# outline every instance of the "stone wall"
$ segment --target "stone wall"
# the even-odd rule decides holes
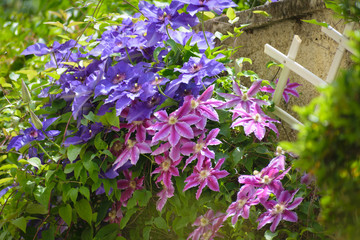
[[[244,63],[243,70],[254,70],[262,79],[271,80],[279,78],[279,72],[277,67],[266,68],[266,63],[272,60],[269,56],[264,53],[264,44],[269,44],[286,55],[290,47],[294,35],[298,35],[302,41],[296,59],[297,62],[321,78],[325,80],[337,48],[338,44],[322,32],[320,26],[315,25],[301,21],[301,19],[315,19],[320,22],[325,22],[329,24],[340,32],[344,30],[344,21],[336,18],[331,10],[326,8],[323,0],[284,0],[257,7],[251,10],[242,11],[236,13],[240,20],[233,25],[229,24],[227,16],[222,16],[205,22],[205,30],[215,33],[217,31],[225,34],[228,31],[233,32],[233,27],[248,23],[252,25],[245,28],[244,33],[237,39],[226,40],[222,43],[229,46],[242,46],[233,58],[246,57],[252,59],[253,64]],[[294,116],[297,114],[292,111],[292,105],[297,105],[302,106],[308,104],[313,98],[319,94],[315,87],[291,71],[290,76],[290,80],[303,84],[298,89],[300,93],[300,98],[291,97],[289,103],[285,105],[283,100],[281,107]],[[296,132],[285,123],[279,128],[281,135],[281,139],[292,140],[296,137]],[[351,63],[348,52],[341,63],[343,68],[348,67]],[[252,10],[259,10],[266,11],[272,17],[266,17],[260,14],[254,14]],[[240,80],[246,85],[248,80],[244,78]]]

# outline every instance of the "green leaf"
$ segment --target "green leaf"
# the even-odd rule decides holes
[[[234,9],[230,7],[230,8],[227,9],[226,14],[226,15],[229,19],[230,20],[234,20],[236,18],[236,14]]]
[[[34,196],[37,201],[41,204],[47,207],[50,199],[51,192],[55,185],[55,184],[53,181],[51,184],[45,187],[44,187],[40,185],[37,186],[34,192]]]
[[[205,11],[203,12],[204,16],[204,19],[205,21],[211,19],[215,18],[216,16],[213,12],[209,11]]]
[[[174,99],[167,98],[162,104],[155,109],[155,112],[163,108],[170,106],[177,106],[178,104],[178,102],[173,100]]]
[[[4,77],[0,77],[0,86],[2,86],[4,88],[10,87],[11,89],[12,85],[8,83],[7,83]]]
[[[329,26],[329,24],[324,22],[319,22],[315,19],[308,20],[304,20],[302,19],[301,21],[312,24],[317,25],[328,28]]]
[[[130,219],[133,214],[136,213],[137,209],[135,208],[131,208],[130,210],[129,208],[125,215],[121,220],[120,225],[120,227],[122,230],[125,226],[126,228],[126,225]]]
[[[269,151],[266,146],[262,145],[261,145],[257,147],[256,146],[255,150],[257,153],[264,154],[269,153]]]
[[[101,139],[102,135],[102,133],[100,133],[96,135],[94,143],[97,150],[103,150],[108,148],[108,146],[106,142]]]
[[[56,22],[44,22],[44,24],[56,26],[60,28],[64,29],[64,25],[58,21]]]
[[[242,148],[241,150],[238,146],[232,153],[232,156],[235,164],[238,164],[244,155],[244,152]]]
[[[260,14],[266,17],[271,17],[266,11],[258,10],[254,10],[253,13],[258,14]]]
[[[81,236],[81,240],[93,240],[93,229],[91,228],[86,228],[82,231]]]
[[[252,60],[249,58],[241,57],[238,59],[236,59],[236,63],[239,65],[243,63],[243,62],[247,62],[251,64],[252,64]]]
[[[111,201],[101,201],[100,205],[97,211],[98,213],[96,221],[96,224],[100,223],[105,217],[107,215],[108,211],[108,210],[111,206],[112,205]]]
[[[71,162],[73,162],[78,156],[81,150],[82,146],[83,145],[70,145],[67,150],[67,154],[68,158],[70,161]]]
[[[92,217],[92,209],[90,203],[85,199],[81,199],[81,200],[75,203],[75,209],[80,218],[84,220],[90,224],[88,225],[91,225]]]
[[[160,61],[159,60],[158,57],[161,51],[165,49],[165,48],[158,47],[154,50],[153,57],[156,62]]]
[[[144,228],[143,231],[143,239],[145,240],[149,240],[150,238],[151,226],[148,226]]]
[[[12,177],[7,177],[9,178],[4,178],[0,179],[0,186],[4,184],[5,184],[10,181],[14,181],[14,178]]]
[[[72,221],[72,209],[70,205],[71,204],[67,204],[67,205],[62,207],[59,209],[59,213],[60,217],[64,220],[67,225],[70,226]]]
[[[93,240],[101,240],[105,239],[110,240],[116,239],[117,235],[119,232],[119,225],[115,223],[113,224],[109,224],[103,227],[98,231]]]
[[[156,227],[161,229],[168,230],[168,227],[165,220],[161,217],[158,217],[154,219],[154,223]]]
[[[89,200],[90,200],[90,192],[88,188],[84,186],[81,186],[79,190],[81,194]]]
[[[29,206],[28,204],[25,211],[30,214],[43,214],[43,215],[48,213],[48,209],[43,205],[34,203],[30,203]]]
[[[107,112],[106,114],[101,117],[100,116],[100,121],[105,125],[114,126],[118,128],[120,127],[119,124],[119,118],[120,117],[116,116],[116,108],[115,110],[114,108],[112,112]]]
[[[250,173],[254,172],[252,171],[253,165],[253,159],[251,158],[244,158],[243,160],[243,164],[245,167],[249,172]]]
[[[31,159],[27,160],[28,163],[37,168],[40,169],[41,165],[41,160],[39,158],[35,157],[32,157],[34,158],[29,158]]]
[[[35,70],[22,70],[15,72],[18,74],[23,74],[27,75],[27,76],[30,81],[37,76],[38,72]]]
[[[21,217],[17,219],[11,221],[11,223],[20,229],[25,233],[26,233],[27,220],[23,217]]]
[[[274,233],[269,230],[267,230],[264,235],[265,239],[267,240],[271,240],[278,235],[278,232],[277,231],[275,232]]]
[[[67,196],[70,197],[71,201],[72,200],[75,204],[78,196],[78,189],[76,188],[72,188],[67,192]]]

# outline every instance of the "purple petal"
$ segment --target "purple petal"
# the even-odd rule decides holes
[[[283,213],[282,216],[283,214],[283,219],[290,222],[297,222],[298,218],[297,214],[294,212],[286,210],[285,209]]]
[[[160,140],[163,140],[169,136],[171,129],[171,125],[165,124],[167,125],[164,125],[162,129],[154,135],[153,140],[152,138],[152,143],[156,142]]]
[[[168,140],[170,144],[170,145],[174,147],[179,141],[180,140],[180,136],[175,129],[175,127],[173,126],[171,126],[171,130],[169,136],[168,135]]]
[[[207,179],[207,184],[210,189],[214,191],[219,191],[219,186],[217,180],[218,179],[214,176],[212,176],[210,175]]]
[[[270,228],[270,229],[273,233],[276,229],[276,228],[281,220],[281,214],[280,214],[276,215],[276,216]]]
[[[255,81],[250,88],[247,93],[248,97],[250,97],[257,93],[261,87],[262,80],[257,80],[259,81]]]

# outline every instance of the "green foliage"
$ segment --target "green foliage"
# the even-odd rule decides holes
[[[297,142],[291,144],[291,149],[295,152],[299,154],[299,159],[293,165],[313,174],[316,178],[321,196],[321,210],[320,221],[327,227],[330,232],[335,234],[338,239],[357,239],[360,233],[360,222],[359,218],[360,212],[360,197],[359,193],[360,189],[360,144],[359,140],[360,126],[358,123],[360,118],[360,109],[359,105],[360,99],[360,35],[358,30],[353,36],[354,38],[353,44],[357,51],[353,59],[355,60],[354,65],[348,70],[343,72],[332,85],[326,87],[320,90],[322,95],[311,102],[309,106],[299,109],[298,112],[302,118],[304,126],[300,128]]]

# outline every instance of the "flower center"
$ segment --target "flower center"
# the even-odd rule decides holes
[[[116,217],[116,210],[114,209],[109,212],[109,218],[112,220],[110,221],[114,221]]]
[[[277,146],[276,150],[275,155],[280,156],[278,155],[283,155],[285,153],[281,147],[279,146]]]
[[[147,106],[150,108],[154,107],[156,105],[160,102],[160,98],[158,97],[153,97],[155,96],[151,97],[151,99],[147,101]]]
[[[134,189],[135,191],[136,187],[136,181],[135,180],[131,180],[129,184],[130,188]]]
[[[254,121],[259,122],[261,122],[262,118],[261,118],[260,114],[257,113],[254,117],[253,116]]]
[[[203,217],[200,219],[200,225],[203,227],[207,226],[209,224],[209,220],[207,218]]]
[[[238,207],[240,209],[246,204],[247,200],[245,199],[241,199],[237,201]]]
[[[192,68],[192,72],[194,73],[199,71],[202,67],[201,65],[194,64]]]
[[[134,147],[134,146],[136,143],[137,142],[129,139],[128,139],[127,143],[127,147],[130,148]]]
[[[112,84],[117,84],[123,81],[124,79],[125,81],[126,75],[125,73],[120,73],[118,74],[114,77],[114,78],[112,82],[114,83]]]
[[[113,150],[117,152],[121,150],[122,149],[122,145],[120,141],[116,141],[118,142],[115,142],[113,146]]]
[[[258,175],[259,173],[259,171],[255,170],[253,171],[253,175]]]
[[[135,83],[133,89],[132,87],[131,92],[135,93],[141,90],[142,86],[137,83]]]
[[[203,181],[204,180],[209,176],[210,172],[207,170],[202,170],[200,173],[200,180]]]
[[[262,179],[262,183],[267,184],[269,184],[271,181],[270,177],[267,175],[265,175]]]
[[[144,122],[142,121],[134,121],[132,122],[134,126],[135,124],[137,126],[142,124]]]
[[[196,101],[192,99],[191,102],[191,108],[194,109],[198,107],[199,103]]]
[[[171,165],[171,163],[170,159],[166,159],[165,161],[161,163],[162,170],[166,172],[167,171],[168,171]]]
[[[152,85],[157,85],[161,83],[164,78],[155,77],[154,81],[152,81]]]
[[[120,41],[115,44],[119,47],[122,47],[123,43]]]
[[[249,99],[247,93],[244,93],[242,96],[242,100],[245,101],[247,101]]]
[[[34,138],[37,138],[38,136],[38,132],[36,130],[32,130],[30,133],[30,136]]]
[[[200,152],[203,148],[205,144],[203,143],[198,143],[194,146],[194,150],[196,154],[197,153]]]
[[[170,116],[168,122],[170,125],[173,125],[177,123],[177,118],[173,117],[175,116]]]
[[[276,214],[280,214],[285,210],[285,206],[282,204],[276,204],[273,209],[273,213]]]
[[[213,233],[211,229],[206,232],[202,234],[201,239],[202,240],[209,240]]]

